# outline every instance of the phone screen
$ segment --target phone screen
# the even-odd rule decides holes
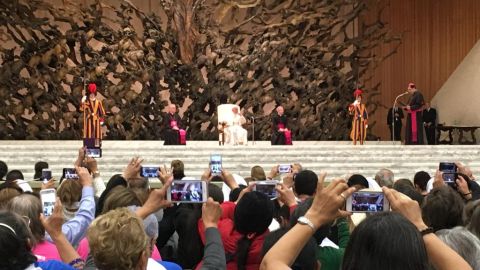
[[[43,181],[47,181],[51,179],[52,177],[52,171],[49,169],[43,169],[42,172],[41,180]]]
[[[387,200],[385,197],[383,192],[370,192],[364,191],[366,192],[354,192],[351,197],[347,201],[347,210],[353,212],[362,212],[371,213],[387,211],[389,210],[389,205]]]
[[[279,165],[278,170],[279,173],[290,173],[292,168],[293,167],[289,164],[282,164],[284,165]]]
[[[204,181],[194,181],[188,180],[190,181],[173,181],[171,186],[169,189],[170,191],[169,196],[172,202],[189,203],[198,203],[206,201],[205,190],[203,190],[204,186]]]
[[[257,181],[254,187],[254,190],[262,193],[266,195],[271,199],[273,199],[277,198],[277,194],[276,187],[278,183],[279,182],[273,181]]]
[[[76,169],[74,168],[64,168],[63,171],[63,175],[65,179],[78,179],[78,174],[77,176]]]
[[[47,217],[52,215],[55,203],[56,198],[56,194],[54,189],[45,189],[47,190],[42,190],[40,193],[42,203],[43,211],[43,215]]]
[[[221,155],[215,154],[213,155],[211,155],[210,162],[210,166],[211,174],[214,175],[220,175],[222,172],[222,159]]]
[[[456,171],[457,169],[455,163],[449,162],[441,162],[439,165],[439,169],[442,173],[443,171],[443,179],[447,184],[452,186],[456,186],[456,181],[455,183],[456,177]]]
[[[159,168],[154,166],[146,166],[141,168],[141,172],[140,172],[142,177],[154,178],[158,177],[158,173]]]
[[[100,148],[87,148],[86,151],[86,156],[96,158],[100,158],[102,156],[102,152]]]

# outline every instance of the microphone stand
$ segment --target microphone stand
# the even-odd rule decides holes
[[[392,109],[392,131],[391,137],[392,135],[392,141],[394,145],[395,143],[395,110],[398,99],[403,96],[409,93],[407,92],[406,92],[399,95],[395,98],[394,103]]]

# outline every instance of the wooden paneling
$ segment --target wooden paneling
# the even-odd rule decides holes
[[[389,0],[382,18],[395,33],[404,33],[403,43],[396,54],[385,61],[374,73],[373,81],[365,83],[367,89],[381,81],[380,91],[383,93],[376,98],[384,108],[379,109],[371,119],[378,122],[372,132],[385,140],[390,136],[386,124],[387,108],[391,106],[396,96],[406,90],[408,82],[415,82],[424,95],[426,100],[431,99],[456,68],[480,37],[480,1],[476,0]],[[376,17],[378,6],[371,6],[368,14],[360,19],[366,23]],[[391,50],[392,45],[386,45],[376,50],[376,54],[384,55]]]

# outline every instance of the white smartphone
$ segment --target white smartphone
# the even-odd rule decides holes
[[[167,189],[167,200],[172,202],[183,203],[202,203],[207,201],[208,197],[208,191],[207,186],[205,181],[199,180],[177,180],[172,182],[171,186]]]
[[[282,164],[278,166],[278,173],[290,173],[292,169],[292,166],[289,164]]]
[[[56,199],[56,193],[55,189],[46,189],[40,191],[41,202],[42,202],[43,215],[47,217],[52,215]]]
[[[370,213],[390,211],[390,207],[389,202],[382,191],[359,191],[353,193],[346,201],[346,210],[350,212]]]
[[[220,175],[222,172],[222,156],[218,154],[212,154],[210,157],[210,166],[211,174],[214,175]]]
[[[41,180],[44,182],[48,182],[52,177],[52,171],[50,169],[46,168],[42,170]]]
[[[277,198],[277,193],[276,186],[280,183],[277,181],[256,181],[253,190],[256,191],[260,192],[266,195],[271,199],[273,199]]]

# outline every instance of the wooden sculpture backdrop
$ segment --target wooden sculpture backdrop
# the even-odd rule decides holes
[[[187,126],[189,139],[202,140],[217,138],[216,106],[223,103],[239,103],[247,117],[256,116],[256,138],[268,141],[271,127],[269,115],[276,104],[283,104],[288,115],[295,140],[347,140],[350,121],[346,108],[353,98],[352,91],[369,79],[362,76],[384,59],[375,56],[372,49],[382,44],[390,42],[399,43],[399,37],[392,36],[380,20],[368,25],[356,25],[357,19],[367,8],[362,0],[268,0],[158,0],[163,16],[142,12],[131,1],[119,1],[113,6],[98,0],[88,6],[81,6],[72,1],[63,0],[62,5],[54,5],[45,0],[1,0],[0,5],[0,37],[3,44],[15,44],[1,50],[0,85],[0,137],[4,139],[76,139],[81,137],[81,118],[78,109],[86,82],[96,82],[109,115],[106,120],[107,139],[159,139],[160,133],[161,113],[168,102],[161,93],[169,92],[166,98],[184,108],[183,120]],[[378,85],[366,91],[372,96],[378,95]],[[377,104],[369,104],[369,113],[374,114]],[[138,22],[142,27],[136,29],[133,22]]]

